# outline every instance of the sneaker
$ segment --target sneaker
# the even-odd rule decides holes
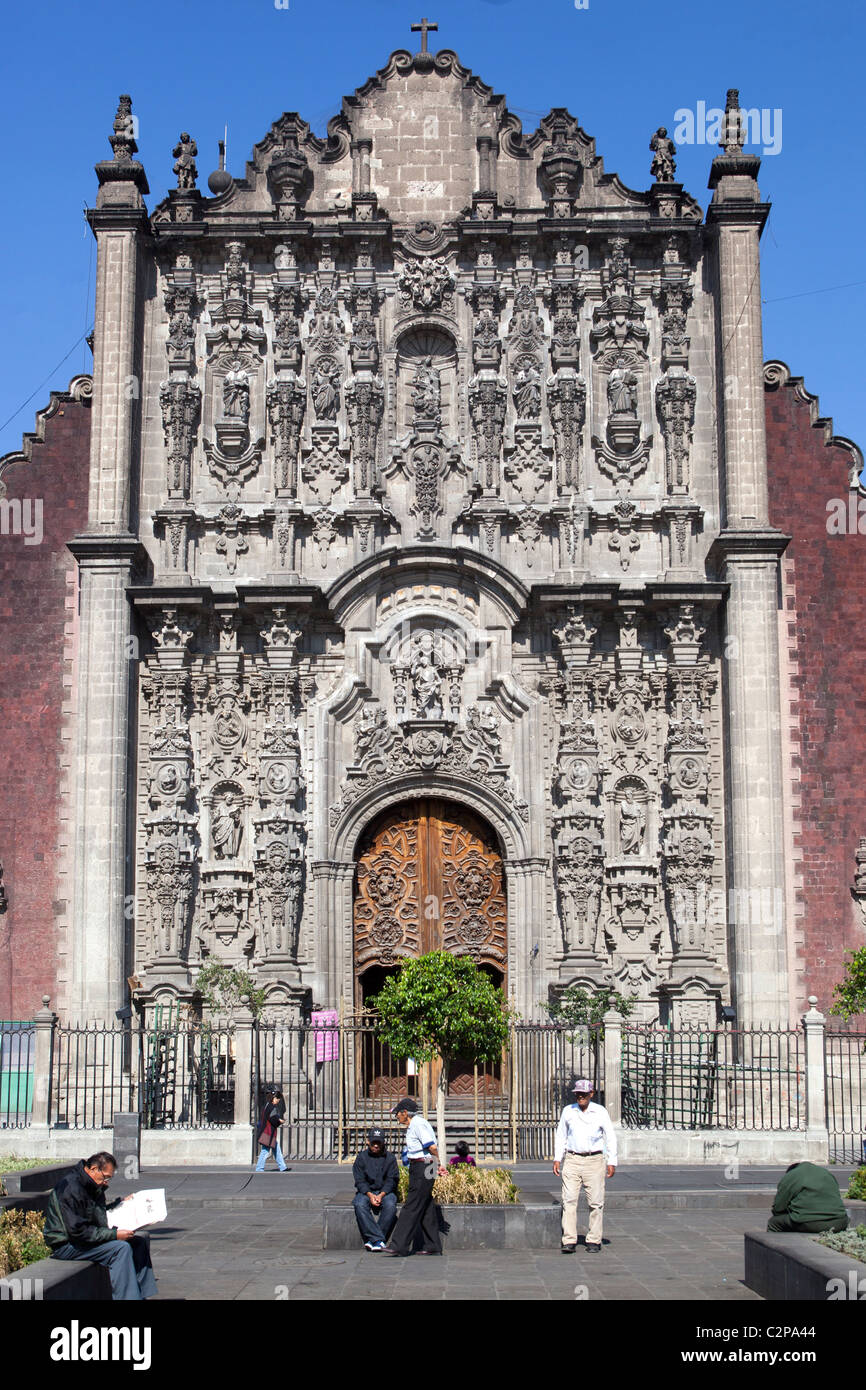
[[[378,1253],[384,1251],[386,1248],[385,1243],[380,1241],[380,1242],[373,1244],[369,1247],[374,1253]]]
[[[364,1247],[366,1250],[371,1252],[381,1247],[370,1241],[364,1241]]]

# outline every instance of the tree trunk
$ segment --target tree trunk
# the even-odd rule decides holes
[[[446,1165],[445,1103],[448,1067],[444,1057],[441,1061],[436,1100],[437,1142],[440,1164]]]

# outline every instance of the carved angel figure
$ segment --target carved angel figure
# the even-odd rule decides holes
[[[225,417],[247,421],[250,414],[250,376],[244,369],[239,359],[235,359],[230,370],[223,379],[223,407]]]

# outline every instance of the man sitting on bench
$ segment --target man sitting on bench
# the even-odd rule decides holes
[[[81,1162],[56,1185],[49,1199],[43,1237],[52,1250],[52,1258],[69,1260],[86,1259],[106,1265],[109,1271],[113,1299],[120,1301],[144,1300],[157,1294],[157,1288],[151,1262],[148,1236],[108,1225],[105,1192],[118,1166],[113,1154],[102,1151]]]

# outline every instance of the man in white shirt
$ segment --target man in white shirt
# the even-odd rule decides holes
[[[562,1254],[574,1254],[577,1243],[577,1211],[581,1185],[586,1187],[590,1213],[586,1244],[586,1253],[601,1253],[605,1178],[614,1176],[617,1159],[617,1144],[615,1132],[607,1110],[603,1106],[592,1102],[593,1088],[589,1079],[579,1079],[575,1084],[576,1103],[566,1106],[562,1113],[556,1132],[554,1174],[562,1177]]]
[[[422,1231],[423,1247],[419,1253],[426,1255],[442,1255],[442,1250],[438,1222],[432,1194],[436,1177],[446,1172],[440,1163],[434,1131],[413,1099],[406,1097],[398,1102],[391,1112],[406,1129],[402,1160],[409,1169],[409,1190],[388,1245],[381,1253],[385,1256],[407,1256],[412,1254],[416,1233]]]

